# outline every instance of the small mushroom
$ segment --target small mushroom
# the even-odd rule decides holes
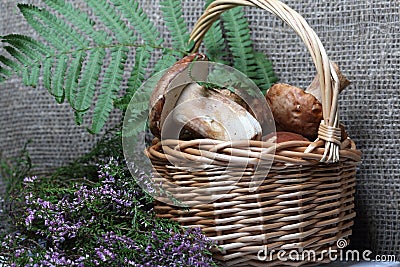
[[[341,130],[341,140],[342,142],[348,138],[349,137],[348,135],[344,124],[340,124],[339,126]]]
[[[315,139],[317,135],[320,122],[322,119],[322,105],[314,96],[297,87],[286,84],[276,84],[268,90],[266,98],[274,117],[276,123],[276,127],[278,130],[296,133],[301,135],[309,139]]]
[[[192,83],[184,88],[171,115],[173,117],[173,121],[195,135],[199,134],[205,138],[224,140],[260,140],[262,132],[261,126],[257,120],[246,109],[224,94],[217,90],[205,88],[196,83]],[[175,126],[166,122],[163,127],[171,128]]]
[[[180,84],[184,84],[184,80],[189,76],[188,69],[191,63],[195,61],[204,61],[208,59],[204,54],[196,53],[190,55],[183,58],[179,61],[174,64],[171,68],[169,68],[157,84],[150,98],[149,104],[150,108],[149,115],[149,127],[154,136],[160,138],[161,135],[162,119],[166,117],[171,109],[173,108],[176,100],[180,93],[180,91],[185,87]],[[165,103],[169,104],[169,112],[164,109]],[[167,99],[169,95],[174,100]],[[167,102],[173,102],[171,104]]]
[[[291,141],[309,141],[308,139],[301,135],[295,133],[289,132],[275,132],[267,135],[262,138],[263,141],[267,141],[270,140],[275,143],[281,143]]]
[[[291,85],[285,84],[276,84],[267,91],[266,99],[272,111],[276,124],[277,131],[284,131],[296,133],[301,135],[313,141],[317,136],[320,123],[323,118],[321,99],[320,87],[318,77],[316,77],[306,91]],[[340,73],[340,72],[336,64],[334,65],[338,74],[340,82],[339,91],[341,91],[351,83]]]

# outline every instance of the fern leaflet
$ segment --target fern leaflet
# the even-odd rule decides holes
[[[9,68],[15,72],[17,72],[21,69],[20,68],[19,64],[16,63],[10,59],[2,55],[0,55],[0,62],[2,63]],[[4,68],[0,68],[1,69],[8,70],[3,67]]]
[[[4,49],[11,55],[16,59],[19,61],[22,66],[26,66],[30,64],[31,63],[30,61],[24,54],[17,50],[13,47],[9,46],[5,46]],[[23,83],[28,86],[30,85],[30,80],[29,76],[30,76],[26,68],[22,68],[23,71],[22,74]]]
[[[160,35],[155,26],[150,20],[146,14],[136,1],[132,0],[111,0],[114,4],[122,13],[129,21],[134,27],[135,29],[141,36],[146,43],[150,45],[158,46],[162,44],[163,40]]]
[[[52,87],[51,86],[52,73],[51,69],[54,62],[54,59],[52,58],[46,58],[44,61],[42,69],[43,73],[43,83],[44,87],[48,90],[50,94],[52,93],[51,90]]]
[[[221,27],[221,23],[219,19],[218,18],[211,26],[207,32],[204,38],[204,44],[207,52],[207,56],[208,56],[210,60],[220,63],[227,63],[221,58],[223,58],[227,55],[226,50],[226,48]],[[206,7],[207,7],[215,0],[207,0]]]
[[[11,76],[13,73],[13,72],[17,73],[20,69],[20,67],[18,64],[2,55],[0,55],[0,63],[4,63],[2,64],[8,68],[6,68],[0,65],[0,73],[4,78],[4,80]]]
[[[102,48],[96,48],[93,52],[92,50],[84,70],[82,74],[81,80],[77,92],[75,97],[74,95],[75,102],[72,106],[78,113],[82,113],[81,115],[87,111],[90,107],[95,91],[95,87],[96,83],[99,78],[99,76],[105,55],[105,50]]]
[[[67,72],[65,86],[65,95],[67,100],[70,104],[74,104],[73,97],[76,95],[78,86],[79,76],[82,69],[82,65],[87,55],[85,52],[81,51],[74,55],[73,54],[73,59],[72,59]]]
[[[247,20],[244,16],[243,7],[237,7],[223,13],[221,17],[223,21],[226,32],[228,44],[233,56],[234,60],[234,67],[244,73],[251,78],[255,76],[255,68],[256,70],[254,55],[252,52],[253,51],[251,38]]]
[[[98,16],[108,28],[112,30],[115,35],[116,39],[123,44],[134,43],[136,39],[132,30],[128,28],[124,22],[120,18],[116,13],[114,9],[104,0],[87,0],[88,3],[93,9]]]
[[[165,0],[160,2],[161,8],[163,15],[165,23],[169,30],[172,37],[172,46],[177,50],[184,51],[188,51],[188,45],[189,37],[188,28],[182,16],[183,12],[182,11],[181,2],[174,0]]]
[[[273,68],[272,63],[266,56],[265,54],[257,52],[254,53],[254,54],[257,66],[257,77],[253,79],[259,88],[260,88],[264,95],[265,95],[266,91],[277,81]]]
[[[49,49],[47,46],[37,41],[30,37],[22,35],[16,34],[9,34],[11,35],[2,36],[2,42],[6,42],[10,44],[19,49],[34,51],[36,57],[40,57],[48,55]]]
[[[142,85],[145,80],[146,69],[147,69],[151,55],[151,48],[147,47],[140,47],[136,50],[135,59],[135,63],[131,72],[130,78],[128,80],[126,94],[121,98],[117,102],[117,107],[125,111],[132,97],[137,90]]]
[[[0,67],[0,75],[1,73],[4,77],[8,77],[12,75],[12,70],[6,68]]]
[[[104,82],[100,91],[100,95],[94,109],[94,113],[92,121],[92,127],[90,132],[94,133],[98,133],[103,127],[113,107],[113,102],[116,97],[116,93],[119,91],[121,83],[124,70],[124,65],[127,58],[127,53],[129,49],[125,47],[120,47],[111,50],[111,61],[105,73]]]
[[[64,78],[67,67],[67,64],[70,58],[66,55],[61,55],[58,61],[53,75],[52,82],[51,87],[52,85],[52,94],[55,98],[58,103],[62,103],[64,100],[65,95],[64,84]]]
[[[71,4],[67,3],[62,0],[44,0],[47,5],[55,9],[76,26],[76,28],[83,32],[89,36],[98,44],[104,43],[105,36],[105,32],[101,31],[96,31],[93,27],[95,24],[95,22],[89,18],[86,14],[81,11],[74,8]]]
[[[31,9],[35,9],[39,10],[37,7],[29,5],[23,4],[19,4],[18,7],[26,20],[32,28],[36,30],[43,38],[54,46],[57,50],[66,51],[71,50],[71,46],[67,43],[63,43],[56,33],[55,35],[51,29],[51,27],[49,28],[44,25],[39,21],[36,20],[29,11]],[[49,51],[50,53],[54,53],[54,49]]]
[[[169,51],[164,51],[164,52],[160,60],[158,60],[154,67],[153,75],[154,74],[164,70],[169,67],[173,65],[177,60],[177,59],[173,52]]]
[[[36,23],[41,23],[45,27],[46,31],[54,35],[61,40],[68,44],[72,47],[78,48],[87,47],[89,44],[88,40],[87,40],[74,29],[69,26],[62,20],[58,18],[45,9],[40,9],[34,6],[28,5],[24,5],[20,4],[19,7],[21,11],[30,24],[32,21],[36,21]],[[42,31],[39,32],[42,33]]]

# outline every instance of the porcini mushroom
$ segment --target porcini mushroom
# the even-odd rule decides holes
[[[204,138],[223,140],[260,140],[262,132],[261,126],[257,120],[243,107],[226,95],[217,90],[206,88],[196,83],[192,83],[184,88],[171,115],[175,123],[196,135],[200,134]],[[171,128],[176,127],[172,124],[165,122],[164,127]]]
[[[289,132],[275,132],[267,135],[262,138],[263,141],[267,141],[269,140],[275,143],[281,143],[291,141],[309,141],[308,139],[301,135],[295,133]]]
[[[174,97],[176,100],[184,86],[177,88],[172,84],[180,77],[184,79],[189,75],[184,73],[187,72],[190,65],[193,61],[203,61],[208,59],[204,54],[197,53],[189,55],[183,58],[177,62],[170,68],[166,72],[157,84],[150,98],[149,105],[150,109],[149,114],[149,127],[154,136],[160,138],[161,134],[162,120],[163,115],[170,113],[164,110],[164,106],[167,100],[167,96],[170,91],[169,96]],[[174,92],[170,92],[171,88]],[[178,83],[175,85],[179,85],[179,81]]]
[[[309,87],[305,90],[286,84],[276,84],[267,91],[266,99],[272,111],[276,124],[277,131],[284,131],[296,133],[301,135],[313,141],[317,136],[320,123],[323,118],[321,99],[321,93],[318,76],[316,77]],[[341,91],[350,84],[350,83],[340,72],[336,64],[334,64],[340,82],[339,91]]]
[[[320,122],[322,119],[322,107],[320,102],[311,94],[306,93],[304,90],[287,84],[276,84],[268,90],[266,98],[275,119],[277,131],[278,130],[297,133],[307,138],[312,139],[316,138]]]

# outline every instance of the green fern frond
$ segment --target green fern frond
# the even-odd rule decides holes
[[[113,107],[113,102],[116,97],[117,92],[120,90],[121,82],[123,77],[124,69],[124,65],[127,58],[127,54],[129,51],[129,49],[125,47],[120,47],[111,50],[111,61],[105,73],[104,80],[100,93],[98,100],[94,109],[94,113],[92,121],[92,127],[90,132],[94,133],[98,133],[103,127],[108,118],[111,111]]]
[[[254,54],[257,66],[256,72],[257,72],[256,76],[253,80],[261,90],[265,96],[266,91],[278,80],[273,69],[273,67],[272,63],[267,57],[264,53],[256,52]]]
[[[14,39],[12,37],[6,36],[6,38],[3,38],[2,42],[5,42],[11,45],[6,47],[5,50],[18,60],[22,64],[18,69],[25,68],[30,65],[32,69],[28,72],[23,72],[24,78],[24,85],[36,87],[38,83],[40,70],[40,66],[37,62],[36,58],[41,58],[43,55],[34,48],[29,46],[27,47],[25,42],[18,38]]]
[[[226,64],[226,61],[222,59],[227,55],[225,43],[223,37],[222,30],[220,24],[220,20],[217,20],[210,28],[207,32],[204,39],[204,42],[207,53],[207,55],[211,61],[217,62],[219,63]]]
[[[94,12],[94,16],[104,25],[96,25],[89,15],[61,0],[43,0],[52,9],[41,8],[26,4],[19,4],[18,7],[28,23],[43,38],[43,42],[22,35],[12,34],[0,38],[6,44],[4,48],[11,56],[0,56],[0,81],[6,80],[15,73],[20,74],[24,84],[35,86],[38,82],[41,74],[44,87],[54,96],[57,102],[61,103],[65,98],[74,110],[76,124],[83,124],[84,116],[90,108],[94,107],[89,131],[95,133],[100,131],[105,124],[113,108],[118,107],[125,111],[131,97],[139,97],[134,93],[142,86],[148,73],[159,74],[185,55],[192,44],[188,43],[189,35],[187,26],[182,16],[181,0],[162,0],[160,4],[166,27],[172,37],[171,47],[161,47],[163,41],[153,22],[148,17],[136,0],[85,0]],[[272,66],[266,58],[254,53],[247,21],[243,16],[242,8],[225,12],[223,20],[229,47],[234,59],[234,66],[249,76],[264,90],[275,81]],[[204,40],[208,55],[213,61],[221,62],[225,56],[226,47],[221,25],[217,23],[210,28]],[[137,107],[132,119],[148,116],[146,110],[148,103],[147,99],[135,99]],[[124,71],[128,62],[127,55],[135,50],[134,65],[128,80],[123,83]],[[155,49],[162,49],[162,56],[156,60],[154,67],[150,69],[149,63]],[[119,89],[127,88],[121,98],[117,99]],[[136,44],[138,34],[142,39],[144,44]],[[134,128],[133,132],[145,125],[145,121]],[[107,66],[106,55],[110,55],[111,61]],[[156,84],[148,84],[148,91]],[[96,99],[96,88],[100,88]]]
[[[20,54],[25,56],[27,61],[31,62],[35,61],[36,58],[40,58],[41,56],[38,52],[33,49],[30,49],[30,47],[27,47],[22,43],[17,40],[13,40],[8,42],[14,48],[20,52]],[[29,63],[25,64],[27,65],[31,64]]]
[[[64,43],[59,39],[57,35],[53,34],[49,29],[40,22],[33,18],[28,11],[32,8],[38,8],[33,6],[24,4],[19,4],[18,7],[28,23],[37,32],[53,46],[57,49],[62,51],[65,50],[67,51],[71,49],[70,45]],[[51,50],[50,49],[49,53],[55,51]]]
[[[226,32],[228,44],[234,59],[234,67],[241,71],[254,81],[264,94],[277,80],[274,72],[272,68],[272,62],[262,53],[255,52],[253,48],[249,26],[242,7],[229,10],[221,16],[223,20]]]
[[[229,48],[232,53],[234,61],[234,67],[242,72],[251,78],[254,77],[255,73],[256,65],[252,47],[252,42],[247,20],[244,16],[243,7],[237,7],[223,13],[221,17],[223,21],[229,47]]]
[[[26,68],[27,66],[31,66],[30,72],[23,72],[24,78],[24,84],[30,86],[36,87],[38,83],[39,79],[40,71],[40,64],[35,63],[36,59],[44,56],[33,47],[27,47],[25,42],[19,38],[14,39],[10,38],[9,41],[7,35],[2,41],[13,46],[8,46],[4,49],[8,52],[20,62],[21,66],[14,66],[13,70],[16,72],[22,68]],[[6,69],[1,70],[0,67],[0,73],[5,74],[5,78],[11,76],[12,72]]]
[[[143,10],[136,1],[132,0],[112,0],[113,4],[120,10],[124,17],[128,19],[129,22],[133,25],[135,29],[140,35],[147,44],[150,45],[158,46],[162,44],[163,40],[160,35],[152,21],[151,21]]]
[[[100,74],[104,59],[106,54],[105,49],[101,48],[95,48],[91,53],[82,74],[81,80],[77,91],[75,97],[74,95],[75,103],[71,104],[73,108],[83,115],[90,107],[95,93],[95,85],[99,78],[99,74]]]
[[[174,49],[182,51],[188,51],[188,45],[189,37],[188,28],[183,18],[182,13],[183,15],[181,1],[173,0],[165,0],[160,3],[162,12],[165,23],[172,37],[172,45]]]
[[[87,2],[97,15],[110,30],[115,34],[115,38],[120,42],[124,44],[133,43],[136,41],[136,38],[133,31],[127,27],[126,23],[123,22],[120,17],[115,11],[108,3],[107,1],[103,0],[87,0]]]
[[[5,50],[14,56],[19,59],[19,60],[22,65],[21,67],[31,66],[30,73],[25,75],[25,84],[31,86],[36,87],[38,83],[39,79],[40,69],[40,64],[36,63],[38,58],[40,58],[44,56],[42,52],[37,46],[35,46],[35,42],[27,38],[23,38],[23,36],[17,35],[12,36],[4,36],[2,42],[8,43],[8,44],[12,45],[12,50],[10,46]]]

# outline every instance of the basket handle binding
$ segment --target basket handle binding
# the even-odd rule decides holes
[[[322,44],[319,38],[302,16],[282,2],[275,0],[216,0],[210,4],[203,14],[198,20],[193,29],[190,36],[190,41],[194,41],[194,46],[191,52],[197,52],[203,38],[210,27],[218,18],[222,12],[238,6],[255,6],[268,11],[279,17],[295,31],[306,45],[311,55],[319,77],[321,88],[323,119],[320,125],[318,135],[318,139],[305,150],[305,154],[313,151],[317,146],[317,141],[321,140],[325,141],[325,149],[321,162],[335,162],[339,161],[339,152],[341,131],[339,127],[338,102],[339,88],[339,80],[336,72],[332,65]]]

